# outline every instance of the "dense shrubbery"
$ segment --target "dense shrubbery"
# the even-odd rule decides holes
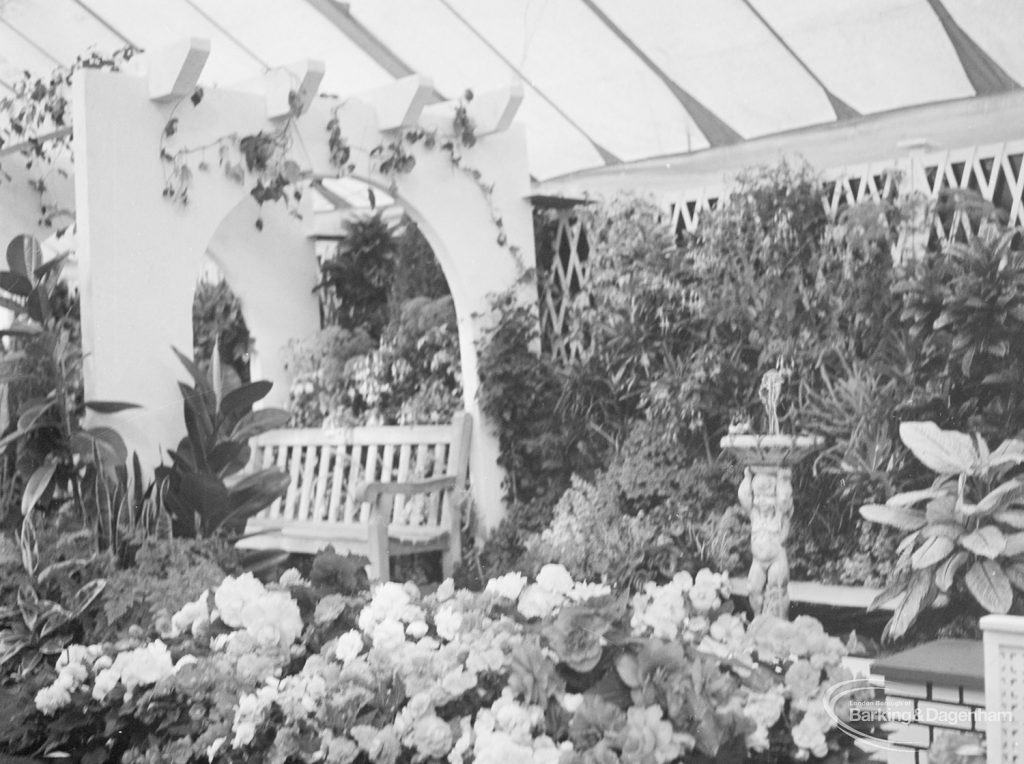
[[[345,425],[364,423],[406,424],[447,421],[461,405],[461,374],[456,316],[445,278],[425,239],[413,224],[388,225],[379,213],[350,221],[336,252],[322,263],[323,316],[326,327],[312,337],[296,340],[291,349],[291,370],[296,374],[291,393],[292,422],[298,426]]]
[[[783,167],[749,174],[718,209],[705,213],[696,234],[672,242],[657,207],[641,199],[626,198],[579,212],[590,235],[590,294],[572,305],[570,326],[591,353],[566,365],[529,354],[530,314],[499,300],[504,320],[482,352],[482,405],[500,425],[504,463],[510,474],[511,518],[484,556],[495,568],[512,563],[528,568],[541,559],[578,559],[621,583],[670,576],[673,566],[697,559],[743,568],[742,551],[727,542],[742,532],[743,518],[733,505],[737,475],[718,453],[717,443],[732,421],[748,420],[761,429],[757,388],[762,374],[783,357],[794,373],[782,410],[783,429],[819,432],[828,438],[828,448],[795,471],[796,514],[789,554],[795,576],[882,586],[895,560],[896,536],[859,520],[859,505],[889,496],[918,481],[923,473],[898,440],[898,422],[926,418],[995,438],[1016,435],[1024,415],[1020,394],[1024,273],[1016,232],[1001,228],[992,209],[971,201],[969,212],[980,234],[963,243],[942,247],[934,241],[905,266],[893,265],[892,253],[911,212],[896,202],[858,204],[830,220],[823,209],[821,180],[808,170]],[[617,533],[631,542],[598,570],[570,529],[585,529],[591,553]],[[940,204],[967,204],[962,198],[943,199]]]

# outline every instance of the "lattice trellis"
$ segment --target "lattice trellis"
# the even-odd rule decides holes
[[[1009,225],[1024,225],[1024,139],[1000,144],[930,152],[917,152],[893,160],[832,169],[826,173],[822,204],[834,220],[848,206],[868,201],[880,203],[900,199],[921,199],[921,213],[904,225],[893,252],[895,261],[911,256],[923,245],[940,246],[948,242],[961,241],[978,232],[981,218],[943,203],[951,191],[973,191],[1007,214]],[[538,256],[541,324],[545,350],[564,362],[586,356],[590,339],[584,336],[579,321],[579,308],[587,302],[589,240],[580,220],[570,211],[560,211],[553,247],[547,247],[547,257]],[[729,187],[686,189],[664,200],[672,231],[678,239],[697,231],[702,214],[717,207],[728,195]]]
[[[685,234],[693,234],[697,229],[703,212],[714,210],[718,205],[721,199],[727,194],[727,190],[721,188],[717,189],[701,188],[697,192],[669,202],[671,228],[678,240]]]
[[[1024,173],[1021,168],[1024,155],[1024,140],[1000,144],[929,153],[914,163],[914,185],[933,200],[941,200],[944,194],[957,190],[973,191],[1007,214],[1009,225],[1024,225]],[[939,203],[930,223],[930,243],[954,241],[964,241],[969,235],[977,233],[979,221],[968,213]]]
[[[1010,718],[1000,722],[1001,749],[998,760],[1004,764],[1019,764],[1024,761],[1024,721],[1017,717],[1024,712],[1024,648],[1019,644],[1004,644],[999,646],[1000,677],[998,677],[1000,710],[1009,712]]]
[[[570,210],[558,211],[553,247],[538,248],[538,280],[541,326],[544,348],[555,358],[565,362],[585,357],[590,340],[582,334],[580,314],[588,299],[586,291],[590,269],[590,242],[582,220]]]

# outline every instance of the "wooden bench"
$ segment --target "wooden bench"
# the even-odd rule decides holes
[[[251,439],[251,466],[258,468],[276,465],[289,473],[291,481],[286,495],[247,522],[245,534],[236,546],[243,549],[275,550],[313,554],[331,545],[339,554],[358,553],[369,557],[371,579],[389,581],[389,557],[432,551],[441,551],[443,575],[450,576],[461,556],[461,503],[467,482],[471,420],[467,413],[458,413],[449,425],[405,426],[363,426],[341,429],[282,429],[268,432]]]

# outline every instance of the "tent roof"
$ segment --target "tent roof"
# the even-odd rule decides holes
[[[1017,88],[1024,79],[1024,4],[1013,0],[675,0],[353,0],[43,0],[0,0],[0,95],[26,70],[41,74],[91,48],[107,52],[128,43],[150,50],[187,37],[210,37],[214,46],[202,79],[225,87],[302,58],[321,58],[328,68],[321,90],[341,95],[362,91],[416,71],[431,76],[440,97],[455,98],[467,88],[482,91],[522,81],[526,94],[518,119],[527,127],[532,175],[539,179],[664,155],[683,154],[809,126],[847,120],[913,105],[995,94]]]

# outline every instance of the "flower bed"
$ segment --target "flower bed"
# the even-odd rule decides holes
[[[150,638],[140,632],[116,644],[69,647],[58,659],[56,679],[35,696],[36,711],[21,730],[20,750],[72,754],[80,761],[171,762],[425,762],[607,762],[738,761],[769,750],[787,760],[825,757],[845,744],[821,700],[825,688],[850,676],[839,664],[846,649],[813,619],[744,618],[731,612],[728,578],[706,571],[679,574],[665,586],[650,584],[630,601],[601,584],[576,582],[561,565],[546,565],[532,583],[516,572],[491,580],[480,594],[455,588],[450,580],[425,597],[411,584],[383,583],[367,598],[318,593],[293,570],[268,587],[249,574],[230,578],[169,618],[158,618]]]

